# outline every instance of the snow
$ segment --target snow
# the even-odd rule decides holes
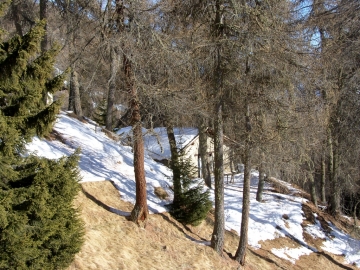
[[[312,251],[306,248],[307,247],[302,247],[291,249],[287,247],[279,249],[271,249],[272,253],[281,258],[288,260],[294,264],[295,264],[297,258],[298,260],[300,256],[305,255],[309,255],[311,252]]]
[[[98,129],[93,122],[82,122],[68,116],[63,111],[57,119],[54,128],[61,136],[66,144],[56,140],[51,141],[35,138],[27,146],[28,152],[52,159],[56,159],[62,156],[67,156],[74,152],[76,148],[81,148],[79,166],[82,182],[111,180],[119,190],[122,199],[135,204],[135,181],[133,165],[132,147],[120,144],[131,134],[131,128],[122,129],[117,132],[121,138],[120,142],[115,142]],[[303,229],[315,238],[324,239],[322,249],[333,254],[342,254],[349,264],[354,263],[360,266],[360,241],[356,240],[345,234],[330,223],[331,234],[325,234],[315,216],[316,223],[303,228],[301,224],[304,220],[302,208],[302,203],[307,201],[303,198],[271,192],[269,184],[265,184],[262,204],[255,200],[258,180],[258,172],[253,170],[251,174],[251,189],[250,212],[248,236],[248,244],[255,248],[261,248],[261,241],[264,241],[286,236],[295,240],[301,245],[293,249],[288,247],[270,250],[275,255],[295,263],[300,256],[309,254],[318,250],[307,245],[303,235]],[[165,205],[172,200],[171,181],[171,171],[166,167],[154,161],[152,158],[161,159],[170,157],[169,145],[167,139],[166,130],[162,128],[157,128],[152,131],[143,130],[146,150],[145,159],[145,164],[148,200],[149,209],[151,213],[157,213],[167,211]],[[235,175],[235,183],[225,184],[225,203],[224,207],[225,215],[225,228],[240,233],[242,206],[242,195],[243,173]],[[197,134],[197,130],[190,128],[174,129],[178,144],[187,145]],[[163,187],[170,195],[169,200],[161,200],[154,193],[154,187]],[[299,192],[293,186],[284,182],[293,194]],[[213,190],[211,190],[211,198],[214,199]]]
[[[171,156],[169,143],[168,140],[166,128],[161,127],[151,130],[143,129],[144,139],[144,145],[147,150],[149,155],[154,159],[160,160],[165,159],[170,159]],[[174,128],[174,132],[175,138],[177,145],[180,149],[184,147],[197,136],[198,132],[197,128]],[[126,128],[119,129],[116,133],[122,137],[123,140],[131,136],[131,127],[124,127]]]

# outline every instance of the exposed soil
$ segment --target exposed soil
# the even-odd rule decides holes
[[[75,205],[80,208],[82,217],[85,223],[86,232],[85,243],[68,270],[79,269],[159,269],[236,269],[257,270],[298,269],[319,269],[323,270],[342,269],[359,269],[354,266],[346,265],[342,256],[337,256],[321,251],[322,239],[313,239],[311,235],[304,234],[304,238],[309,246],[316,248],[319,252],[301,256],[295,263],[278,257],[271,252],[272,249],[301,247],[299,243],[288,237],[280,237],[273,240],[261,241],[261,249],[248,248],[246,256],[246,264],[244,268],[231,258],[236,252],[239,241],[239,235],[234,231],[226,231],[225,238],[224,252],[222,257],[217,254],[204,241],[210,241],[213,227],[214,217],[210,212],[207,219],[198,226],[185,226],[175,220],[167,213],[150,215],[146,228],[139,228],[135,223],[128,221],[124,215],[132,210],[133,205],[122,200],[119,191],[108,181],[82,183],[83,191],[79,193]],[[337,220],[319,210],[310,203],[302,205],[305,217],[303,226],[316,223],[314,212],[325,231],[327,228],[326,221],[330,221],[346,231],[351,222],[341,218]]]

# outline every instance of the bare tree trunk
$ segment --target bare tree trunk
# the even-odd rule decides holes
[[[356,229],[357,226],[357,207],[360,203],[360,201],[359,201],[355,204],[353,217],[354,219],[354,225]]]
[[[256,199],[258,202],[262,202],[262,196],[264,187],[265,179],[265,174],[264,157],[264,153],[262,153],[261,156],[261,161],[259,167],[259,179],[257,192],[256,197]]]
[[[110,71],[109,86],[107,102],[106,123],[106,129],[112,131],[113,125],[113,110],[114,102],[116,87],[116,80],[118,69],[119,64],[118,57],[115,46],[111,45],[110,46],[110,57],[111,61],[110,66]]]
[[[221,50],[222,52],[221,44],[218,43],[223,34],[222,15],[223,2],[220,0],[216,0],[215,6],[216,14],[214,25],[216,42],[217,42],[216,55],[216,63],[214,73],[214,92],[218,97],[218,102],[215,108],[215,115],[214,128],[215,132],[214,145],[215,169],[214,168],[215,187],[214,191],[215,201],[215,218],[214,227],[211,240],[211,246],[221,257],[223,252],[225,223],[224,212],[224,181],[223,148],[223,125],[222,106],[223,76],[223,72],[221,67],[222,59]]]
[[[133,145],[134,159],[134,169],[136,185],[136,202],[134,207],[131,213],[131,220],[139,224],[146,224],[148,217],[147,193],[146,184],[144,164],[144,145],[141,124],[141,118],[140,109],[137,91],[135,84],[131,63],[129,59],[124,54],[124,69],[126,81],[126,84],[130,99],[130,108],[132,112],[131,120],[133,129],[133,137],[134,141]]]
[[[40,0],[40,20],[44,20],[43,19],[47,20],[47,4],[48,0]],[[47,28],[47,24],[46,22],[45,29],[45,35],[44,33],[43,39],[41,43],[41,51],[44,52],[48,49],[48,37]]]
[[[321,192],[321,200],[322,202],[326,202],[326,193],[325,189],[326,179],[326,171],[325,156],[326,155],[322,154],[321,161],[321,184],[320,182],[321,188],[320,186]]]
[[[78,79],[78,75],[76,71],[72,69],[71,74],[70,87],[71,91],[70,91],[73,95],[71,99],[72,101],[72,109],[76,115],[80,117],[83,115],[82,112],[81,103],[80,92],[80,88]]]
[[[337,168],[337,163],[336,144],[333,139],[333,134],[330,128],[328,130],[328,134],[329,156],[329,178],[330,186],[331,190],[330,191],[329,212],[334,216],[339,212],[340,208],[340,192],[339,187],[336,170]]]
[[[75,58],[76,42],[76,34],[73,28],[73,20],[72,15],[70,9],[70,4],[71,3],[67,2],[65,19],[67,20],[67,29],[69,36],[69,57],[71,62],[70,64],[71,72],[70,76],[69,99],[68,110],[73,111],[77,116],[82,116],[80,89],[78,75],[76,71],[76,62]]]
[[[222,109],[222,105],[218,104],[216,109],[215,130],[214,146],[215,158],[215,168],[214,172],[215,182],[215,188],[214,192],[215,198],[215,218],[214,227],[211,240],[211,245],[218,254],[222,255],[224,242],[224,231],[225,227],[224,212],[224,184],[223,161],[223,130]]]
[[[201,121],[199,128],[199,155],[201,159],[201,171],[202,177],[205,181],[206,187],[207,185],[210,189],[211,187],[211,176],[207,169],[208,159],[207,148],[208,150],[207,141],[207,135],[206,133],[207,127],[205,123],[204,119],[199,120]]]
[[[166,121],[165,125],[167,130],[167,134],[170,146],[171,156],[171,161],[170,166],[173,172],[173,183],[174,197],[173,202],[175,203],[178,199],[181,194],[181,187],[180,170],[178,165],[179,163],[179,155],[177,147],[174,133],[173,126],[171,125]]]
[[[19,8],[18,4],[19,5],[16,1],[12,1],[11,7],[13,14],[14,18],[14,22],[17,34],[20,36],[23,36],[23,31],[21,23],[21,17]]]
[[[308,172],[308,178],[310,182],[310,190],[311,200],[317,208],[317,205],[318,207],[317,200],[316,187],[314,178],[313,173],[314,172]]]
[[[249,101],[245,100],[245,107],[246,111],[245,120],[246,118],[245,124],[245,128],[247,132],[247,138],[245,142],[245,149],[244,172],[243,196],[242,215],[240,234],[240,239],[238,248],[235,255],[235,259],[242,265],[245,265],[246,250],[248,243],[248,227],[249,223],[250,201],[250,191],[251,169],[251,131],[250,112],[248,102]]]

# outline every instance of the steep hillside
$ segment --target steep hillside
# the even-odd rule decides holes
[[[168,213],[152,214],[145,229],[140,228],[121,215],[131,211],[132,205],[128,202],[123,201],[120,194],[110,181],[81,183],[84,191],[80,193],[75,203],[81,210],[81,214],[86,226],[86,243],[68,270],[79,269],[238,269],[239,265],[228,256],[235,253],[239,238],[236,232],[227,230],[225,241],[225,252],[223,258],[219,257],[209,246],[204,245],[211,237],[213,218],[211,214],[202,224],[196,227],[186,227],[174,220]],[[244,269],[357,269],[356,267],[346,264],[343,256],[334,255],[323,251],[315,252],[301,256],[295,263],[275,255],[272,249],[295,249],[305,243],[299,243],[288,237],[280,237],[273,240],[263,241],[260,249],[249,248],[247,252],[247,263]],[[321,246],[321,240],[306,235],[307,244],[317,248]],[[304,207],[307,219],[303,223],[315,222],[310,217],[314,208],[307,203]]]
[[[235,269],[239,266],[228,257],[235,253],[239,240],[238,236],[242,211],[243,173],[236,174],[232,183],[225,181],[224,200],[225,228],[227,229],[224,258],[219,258],[208,245],[212,232],[213,217],[210,213],[207,220],[197,227],[185,227],[175,221],[167,214],[165,205],[172,201],[171,178],[171,171],[166,167],[154,161],[148,152],[145,156],[145,169],[150,220],[145,230],[126,220],[125,216],[130,212],[135,201],[135,181],[133,165],[133,155],[131,147],[122,145],[113,135],[109,137],[93,122],[75,119],[63,111],[56,122],[52,136],[45,140],[34,138],[33,142],[27,146],[30,152],[50,158],[56,158],[73,153],[76,148],[81,148],[79,170],[82,177],[83,192],[79,194],[76,204],[81,209],[87,232],[85,245],[70,269]],[[258,181],[258,171],[252,170],[251,177],[249,231],[249,248],[247,256],[247,269],[321,269],[325,267],[329,269],[352,269],[360,264],[360,241],[349,235],[354,232],[349,225],[353,222],[348,217],[340,217],[336,220],[317,209],[306,200],[309,196],[300,189],[280,180],[273,179],[265,184],[262,203],[255,200]],[[168,193],[168,198],[162,199],[156,196],[156,190],[161,188]],[[214,199],[213,189],[210,189],[211,198]]]

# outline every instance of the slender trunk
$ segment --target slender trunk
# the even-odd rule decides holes
[[[47,0],[40,0],[40,20],[44,20],[43,19],[47,20]],[[45,33],[43,37],[43,39],[41,43],[41,51],[44,52],[47,50],[48,46],[48,37],[47,28],[47,24],[46,22],[45,29]]]
[[[326,170],[325,155],[323,154],[321,158],[321,184],[320,182],[321,188],[320,186],[321,194],[321,200],[322,202],[326,202],[326,194],[325,190],[326,178]]]
[[[333,182],[332,187],[334,191],[333,202],[332,204],[334,205],[333,210],[333,211],[335,214],[339,214],[341,209],[340,202],[341,189],[339,179],[338,171],[339,161],[338,144],[338,140],[336,139],[334,139],[334,150],[333,175]]]
[[[13,14],[14,18],[13,18],[17,34],[20,36],[23,36],[23,31],[21,23],[21,17],[19,7],[18,5],[14,0],[11,5],[11,7]]]
[[[317,208],[317,199],[316,190],[316,186],[313,174],[312,172],[308,172],[308,178],[310,182],[310,190],[311,200]]]
[[[180,195],[181,195],[181,184],[179,164],[179,155],[177,147],[174,132],[172,124],[171,126],[166,120],[165,125],[167,130],[167,134],[170,146],[171,156],[171,161],[170,166],[173,172],[173,183],[174,197],[173,201],[174,203],[178,200]]]
[[[67,25],[67,29],[69,36],[69,57],[71,62],[70,64],[71,72],[70,76],[69,99],[68,110],[73,111],[77,116],[82,116],[81,101],[80,95],[80,91],[78,75],[76,71],[76,52],[75,54],[76,48],[76,36],[75,29],[73,29],[73,23],[72,16],[70,10],[70,4],[71,3],[67,2],[66,13]]]
[[[222,109],[222,105],[218,104],[216,111],[216,117],[214,125],[215,129],[214,147],[215,157],[215,168],[214,172],[215,184],[215,188],[214,192],[215,198],[215,218],[214,227],[211,240],[211,245],[218,254],[222,255],[224,242],[224,231],[225,227],[224,210],[224,184],[223,161],[223,130]]]
[[[262,153],[261,156],[261,161],[259,167],[259,179],[257,192],[256,197],[256,199],[258,202],[262,202],[262,196],[264,187],[265,179],[265,174],[264,157],[264,153]]]
[[[71,76],[70,88],[72,88],[72,91],[74,95],[73,98],[73,110],[76,115],[80,117],[83,115],[82,112],[81,104],[80,91],[80,87],[78,79],[78,75],[76,71],[72,69]]]
[[[133,129],[133,138],[134,168],[136,187],[136,202],[134,207],[131,213],[131,220],[139,224],[146,224],[148,217],[147,193],[146,184],[144,164],[144,145],[142,132],[141,119],[140,109],[137,91],[133,75],[132,66],[130,60],[124,54],[124,70],[126,81],[126,86],[129,94],[130,100],[130,108],[132,112],[131,121]]]
[[[201,175],[204,180],[206,185],[210,188],[211,188],[211,178],[210,173],[208,173],[207,165],[208,163],[208,159],[207,148],[208,150],[207,141],[207,135],[206,133],[207,127],[203,118],[201,121],[199,129],[199,154],[201,162]]]
[[[252,153],[251,144],[251,132],[250,111],[248,101],[246,98],[245,103],[245,112],[246,110],[245,119],[245,129],[247,133],[247,138],[245,142],[245,147],[244,174],[243,193],[242,216],[240,234],[240,239],[238,248],[235,255],[235,259],[242,265],[245,265],[246,250],[248,242],[248,227],[249,223],[250,201],[250,195],[251,161],[251,151]]]
[[[332,136],[334,135],[329,127],[328,134],[329,156],[329,175],[330,189],[330,193],[329,210],[330,214],[334,216],[337,215],[340,209],[340,192],[338,183],[338,179],[336,171],[337,167],[337,162],[336,143]]]
[[[72,84],[73,80],[73,68],[71,68],[70,78],[69,91],[68,106],[68,110],[70,111],[74,111],[75,103],[75,99],[74,88]]]
[[[116,86],[116,80],[118,69],[119,64],[118,61],[118,56],[116,50],[114,46],[110,45],[110,72],[110,76],[108,84],[109,89],[108,92],[107,102],[106,123],[106,129],[111,131],[113,127],[113,108],[115,96]]]
[[[355,204],[354,211],[354,216],[353,214],[354,221],[354,225],[356,229],[357,226],[357,207],[360,203],[360,201],[359,201]]]
[[[214,73],[214,94],[219,98],[215,108],[215,115],[214,128],[215,132],[214,145],[215,167],[214,171],[215,185],[214,193],[215,199],[215,218],[214,227],[211,240],[211,246],[216,252],[222,256],[223,251],[225,223],[224,214],[224,188],[223,143],[223,120],[222,116],[223,80],[223,72],[221,66],[222,62],[222,48],[219,42],[223,34],[222,15],[223,1],[219,0],[216,0],[215,6],[216,14],[214,25],[215,35],[215,42],[217,43],[216,52],[216,63]]]

